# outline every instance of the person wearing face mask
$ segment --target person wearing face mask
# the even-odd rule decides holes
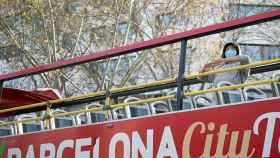
[[[234,43],[227,43],[224,47],[221,58],[214,61],[205,65],[204,66],[200,72],[201,73],[214,70],[235,67],[240,65],[244,65],[249,64],[250,60],[248,56],[244,55],[241,55],[241,51],[238,45]],[[220,73],[198,78],[206,82],[211,82],[215,85],[222,81],[227,81],[233,84],[237,84],[244,83],[247,78],[249,74],[249,71],[250,70],[247,69],[243,70],[230,72]]]

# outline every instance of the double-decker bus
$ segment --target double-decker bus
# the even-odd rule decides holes
[[[251,75],[279,70],[280,64],[280,58],[257,62],[235,67],[194,74],[184,74],[187,41],[198,38],[222,32],[280,19],[280,8],[272,11],[187,31],[95,53],[49,64],[32,67],[20,71],[0,75],[1,91],[0,114],[1,118],[0,127],[0,157],[5,158],[120,158],[136,158],[140,157],[147,158],[188,158],[192,157],[211,158],[243,158],[272,157],[276,158],[280,156],[280,89],[279,74],[275,73],[271,78],[264,80],[247,81],[240,84],[234,84],[227,82],[222,82],[215,87],[199,90],[185,89],[184,87],[202,83],[198,77],[227,72],[238,71],[249,68]],[[39,89],[34,92],[2,87],[4,82],[18,78],[103,59],[131,53],[177,42],[181,42],[180,62],[178,76],[173,78],[101,91],[66,98],[62,98],[59,93],[51,89]]]

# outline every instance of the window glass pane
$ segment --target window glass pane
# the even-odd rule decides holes
[[[277,89],[280,94],[280,83],[277,83],[276,86]]]
[[[183,109],[191,109],[193,107],[193,103],[188,99],[183,99]],[[172,99],[171,101],[170,99],[170,103],[171,105],[173,110],[175,110],[177,106],[177,100],[176,99]]]
[[[158,113],[164,113],[169,112],[169,110],[168,105],[161,103],[156,104],[154,105],[155,109],[155,112]]]
[[[86,116],[84,114],[79,116],[78,117],[80,121],[80,124],[86,124],[87,122]]]
[[[101,122],[106,120],[105,114],[101,113],[90,113],[91,117],[91,121],[94,122]]]
[[[117,119],[122,119],[126,118],[126,114],[124,109],[116,109],[117,117]]]
[[[193,106],[192,102],[189,100],[183,100],[183,109],[191,109]]]
[[[56,128],[66,127],[71,126],[73,126],[73,120],[72,119],[62,118],[56,118],[55,120],[55,124]]]
[[[237,102],[241,102],[242,100],[241,95],[239,91],[224,91],[226,92],[222,92],[222,97],[224,98],[222,98],[225,104],[233,103]]]
[[[173,99],[169,101],[171,105],[172,109],[176,109],[177,105],[177,100]]]
[[[266,95],[254,89],[250,89],[246,91],[247,95],[247,100],[251,101],[249,100],[255,100],[262,99],[266,98]]]
[[[148,115],[149,114],[147,109],[139,107],[130,107],[131,117],[141,116]]]
[[[33,132],[42,130],[41,129],[41,125],[39,124],[25,124],[21,125],[23,126],[23,131],[24,133],[29,132]]]
[[[213,101],[210,101],[210,99],[207,99],[203,97],[200,97],[196,99],[196,105],[198,108],[210,106],[215,104],[214,103]]]
[[[0,130],[0,136],[4,136],[11,135],[11,131],[12,130],[3,128],[1,129]]]
[[[81,120],[81,124],[86,124],[88,122],[85,120]]]

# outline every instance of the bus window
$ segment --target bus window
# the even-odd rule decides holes
[[[24,123],[22,124],[23,132],[24,133],[31,132],[40,131],[42,129],[41,124],[37,123]]]
[[[18,123],[18,130],[19,134],[31,132],[39,131],[43,129],[43,125],[41,121],[37,122],[33,121],[34,122],[29,122],[27,123],[23,122]],[[17,118],[18,121],[37,117],[35,113],[31,113],[33,114],[29,114],[19,115]]]
[[[215,105],[215,101],[214,103],[209,97],[205,96],[202,96],[198,95],[200,96],[195,96],[194,99],[195,107],[199,108],[206,107],[210,106]]]
[[[190,98],[191,97],[184,97],[183,100],[183,109],[191,109],[193,106],[193,104]],[[177,106],[177,99],[169,99],[168,101],[171,111],[174,110],[176,110]],[[169,96],[175,96],[177,95],[177,91],[171,90],[173,91],[168,91],[167,94]]]
[[[12,135],[14,133],[14,129],[13,126],[0,126],[0,136],[5,136]],[[6,121],[0,121],[0,123],[4,123]]]
[[[54,120],[54,124],[55,126],[53,127],[58,128],[67,127],[75,125],[74,117],[70,116],[63,116],[61,117],[55,117]],[[53,114],[66,112],[66,111],[58,109],[56,109],[53,113]]]
[[[149,114],[148,110],[146,108],[142,107],[138,106],[140,107],[136,106],[132,106],[131,105],[130,110],[131,117],[134,117],[148,115]]]
[[[280,96],[280,82],[277,82],[275,84],[274,82],[274,87],[276,88],[274,88],[276,96]],[[280,79],[280,74],[278,73],[277,73],[273,75],[273,79],[277,79],[279,81]]]
[[[55,126],[56,128],[60,128],[64,127],[73,126],[74,124],[72,118],[66,117],[57,117],[59,118],[55,118]]]
[[[11,129],[7,127],[1,127],[0,130],[0,136],[7,136],[12,134]]]
[[[176,110],[177,106],[177,100],[175,99],[170,99],[168,100],[169,108],[172,110],[170,111]],[[176,96],[176,90],[172,90],[170,91],[169,91],[165,94],[168,96]]]
[[[89,120],[88,118],[89,122],[93,123],[98,122],[103,122],[107,120],[106,117],[105,113],[101,112],[89,112],[88,114]],[[90,105],[92,106],[88,107],[89,109],[92,108],[101,107],[105,105],[97,104],[93,104],[95,105]]]
[[[119,119],[123,119],[127,117],[126,114],[126,112],[124,108],[120,108],[118,109],[114,109],[113,112],[114,112],[115,118]]]
[[[275,82],[276,90],[276,95],[279,96],[280,96],[280,83],[278,81],[276,84]]]
[[[82,113],[76,116],[77,124],[82,125],[83,124],[87,124],[88,123],[87,118],[85,113]]]
[[[13,131],[12,133],[12,126],[0,126],[0,136],[5,136],[12,135]],[[0,121],[0,123],[4,123],[4,121]]]
[[[128,106],[126,107],[126,111],[128,118],[130,117],[134,117],[147,115],[151,114],[150,108],[148,104],[144,104],[146,105],[134,105]],[[124,102],[127,103],[139,100],[141,99],[134,97],[130,97],[126,99],[125,98]]]
[[[92,112],[90,114],[91,118],[91,122],[102,122],[106,121],[106,117],[104,113]]]
[[[242,101],[242,97],[239,90],[230,90],[221,92],[222,94],[222,100],[224,104],[226,104],[240,102]]]
[[[187,97],[186,96],[183,100],[183,109],[192,109],[194,106],[192,101],[191,98]]]
[[[219,92],[219,94],[221,97],[222,104],[227,104],[239,102],[243,101],[241,90],[227,90],[225,91]],[[218,87],[229,86],[233,85],[232,84],[228,82],[222,82],[218,84]]]
[[[243,90],[245,91],[245,96],[247,101],[262,99],[263,99],[267,98],[266,94],[261,90],[257,88],[253,87],[247,87]]]
[[[151,106],[152,107],[154,111],[152,112],[157,113],[165,113],[171,111],[168,104],[166,102],[160,101],[159,101],[152,103]]]

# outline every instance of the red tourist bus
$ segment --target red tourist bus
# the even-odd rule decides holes
[[[252,75],[280,69],[280,59],[276,58],[268,61],[263,61],[246,65],[192,75],[184,75],[186,46],[188,40],[239,28],[280,19],[280,8],[273,11],[192,30],[120,47],[50,64],[33,67],[16,72],[0,75],[1,88],[0,113],[2,120],[0,124],[0,157],[7,158],[96,158],[136,158],[140,157],[147,158],[181,158],[200,157],[207,158],[214,157],[221,158],[280,157],[280,85],[277,73],[270,79],[244,83],[235,85],[226,82],[222,83],[217,87],[198,91],[185,91],[184,86],[200,83],[197,77],[213,74],[244,69],[250,69]],[[85,95],[63,98],[56,92],[50,89],[43,89],[30,92],[15,89],[3,88],[3,82],[10,80],[66,67],[126,54],[170,44],[181,41],[181,53],[178,77],[149,83],[91,93]],[[84,108],[67,111],[62,109],[71,106],[84,104]],[[177,91],[166,93],[150,93],[156,91],[164,90],[176,87]],[[212,101],[208,93],[214,94],[217,98],[216,102]],[[263,89],[256,85],[265,85]]]

